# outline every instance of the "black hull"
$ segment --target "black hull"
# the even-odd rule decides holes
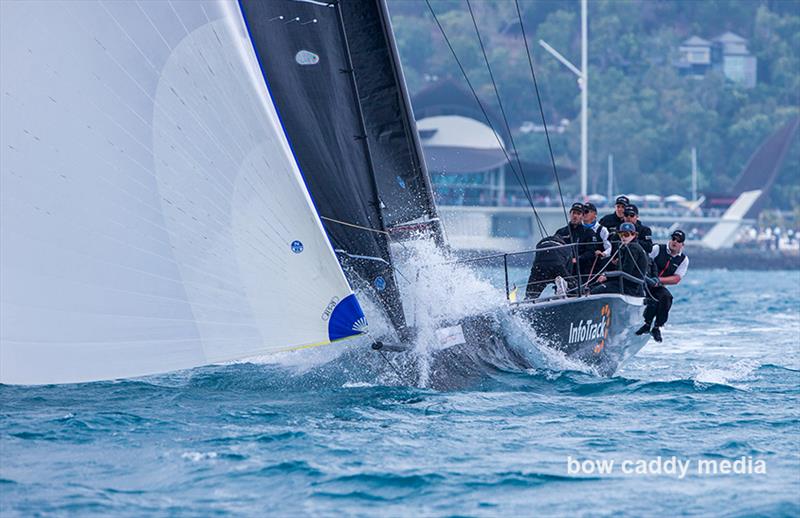
[[[519,315],[535,331],[537,338],[547,345],[562,352],[569,358],[591,366],[600,376],[612,376],[624,362],[637,353],[648,341],[650,335],[636,336],[635,332],[643,323],[644,302],[642,298],[610,294],[539,303],[520,303],[514,307],[513,312]]]
[[[643,299],[615,294],[606,294],[541,302],[524,302],[513,304],[508,312],[468,317],[452,325],[462,330],[464,340],[452,346],[437,343],[430,346],[424,360],[415,351],[393,352],[386,351],[387,356],[402,373],[405,384],[421,384],[432,388],[450,390],[469,386],[479,382],[494,372],[522,371],[538,367],[529,351],[544,346],[561,352],[569,360],[578,362],[600,376],[612,376],[624,362],[637,353],[648,341],[650,335],[636,336],[634,331],[642,325]]]

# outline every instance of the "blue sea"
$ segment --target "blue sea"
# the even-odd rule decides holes
[[[470,388],[445,393],[424,388],[385,385],[390,376],[364,374],[355,366],[308,365],[300,351],[276,361],[215,366],[138,380],[46,387],[0,386],[0,514],[4,516],[211,516],[215,515],[326,516],[652,516],[800,516],[800,272],[694,271],[674,290],[675,300],[662,345],[651,341],[615,378],[605,379],[575,370],[542,369],[487,374]],[[587,469],[599,461],[614,465],[604,474]],[[685,473],[670,472],[670,465],[687,465]]]

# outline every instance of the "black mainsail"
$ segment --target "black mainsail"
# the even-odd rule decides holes
[[[388,13],[384,0],[376,0],[365,2],[338,2],[345,40],[349,48],[372,158],[376,167],[374,172],[380,198],[383,203],[383,218],[388,230],[398,229],[414,221],[417,227],[428,225],[433,236],[439,240],[441,234],[431,188],[411,108],[411,104],[397,53]]]
[[[241,0],[240,5],[265,78],[312,198],[335,248],[344,252],[342,262],[373,287],[396,328],[402,330],[405,322],[389,249],[390,234],[411,228],[427,230],[441,243],[441,232],[408,98],[393,41],[386,7],[381,0],[362,2],[324,2],[305,0],[274,0],[265,2]]]

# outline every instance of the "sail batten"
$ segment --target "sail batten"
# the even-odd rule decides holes
[[[0,383],[33,384],[90,381],[151,374],[272,352],[316,346],[363,333],[366,323],[319,220],[260,70],[237,3],[209,0],[177,3],[116,3],[60,1],[0,2],[0,82],[4,93],[0,166]]]

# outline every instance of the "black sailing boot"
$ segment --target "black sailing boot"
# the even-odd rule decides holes
[[[662,342],[662,338],[660,330],[661,329],[657,326],[652,328],[651,334],[653,338],[656,342]]]
[[[645,324],[638,329],[635,333],[638,336],[645,334],[650,332],[651,324],[650,322],[645,322]]]

